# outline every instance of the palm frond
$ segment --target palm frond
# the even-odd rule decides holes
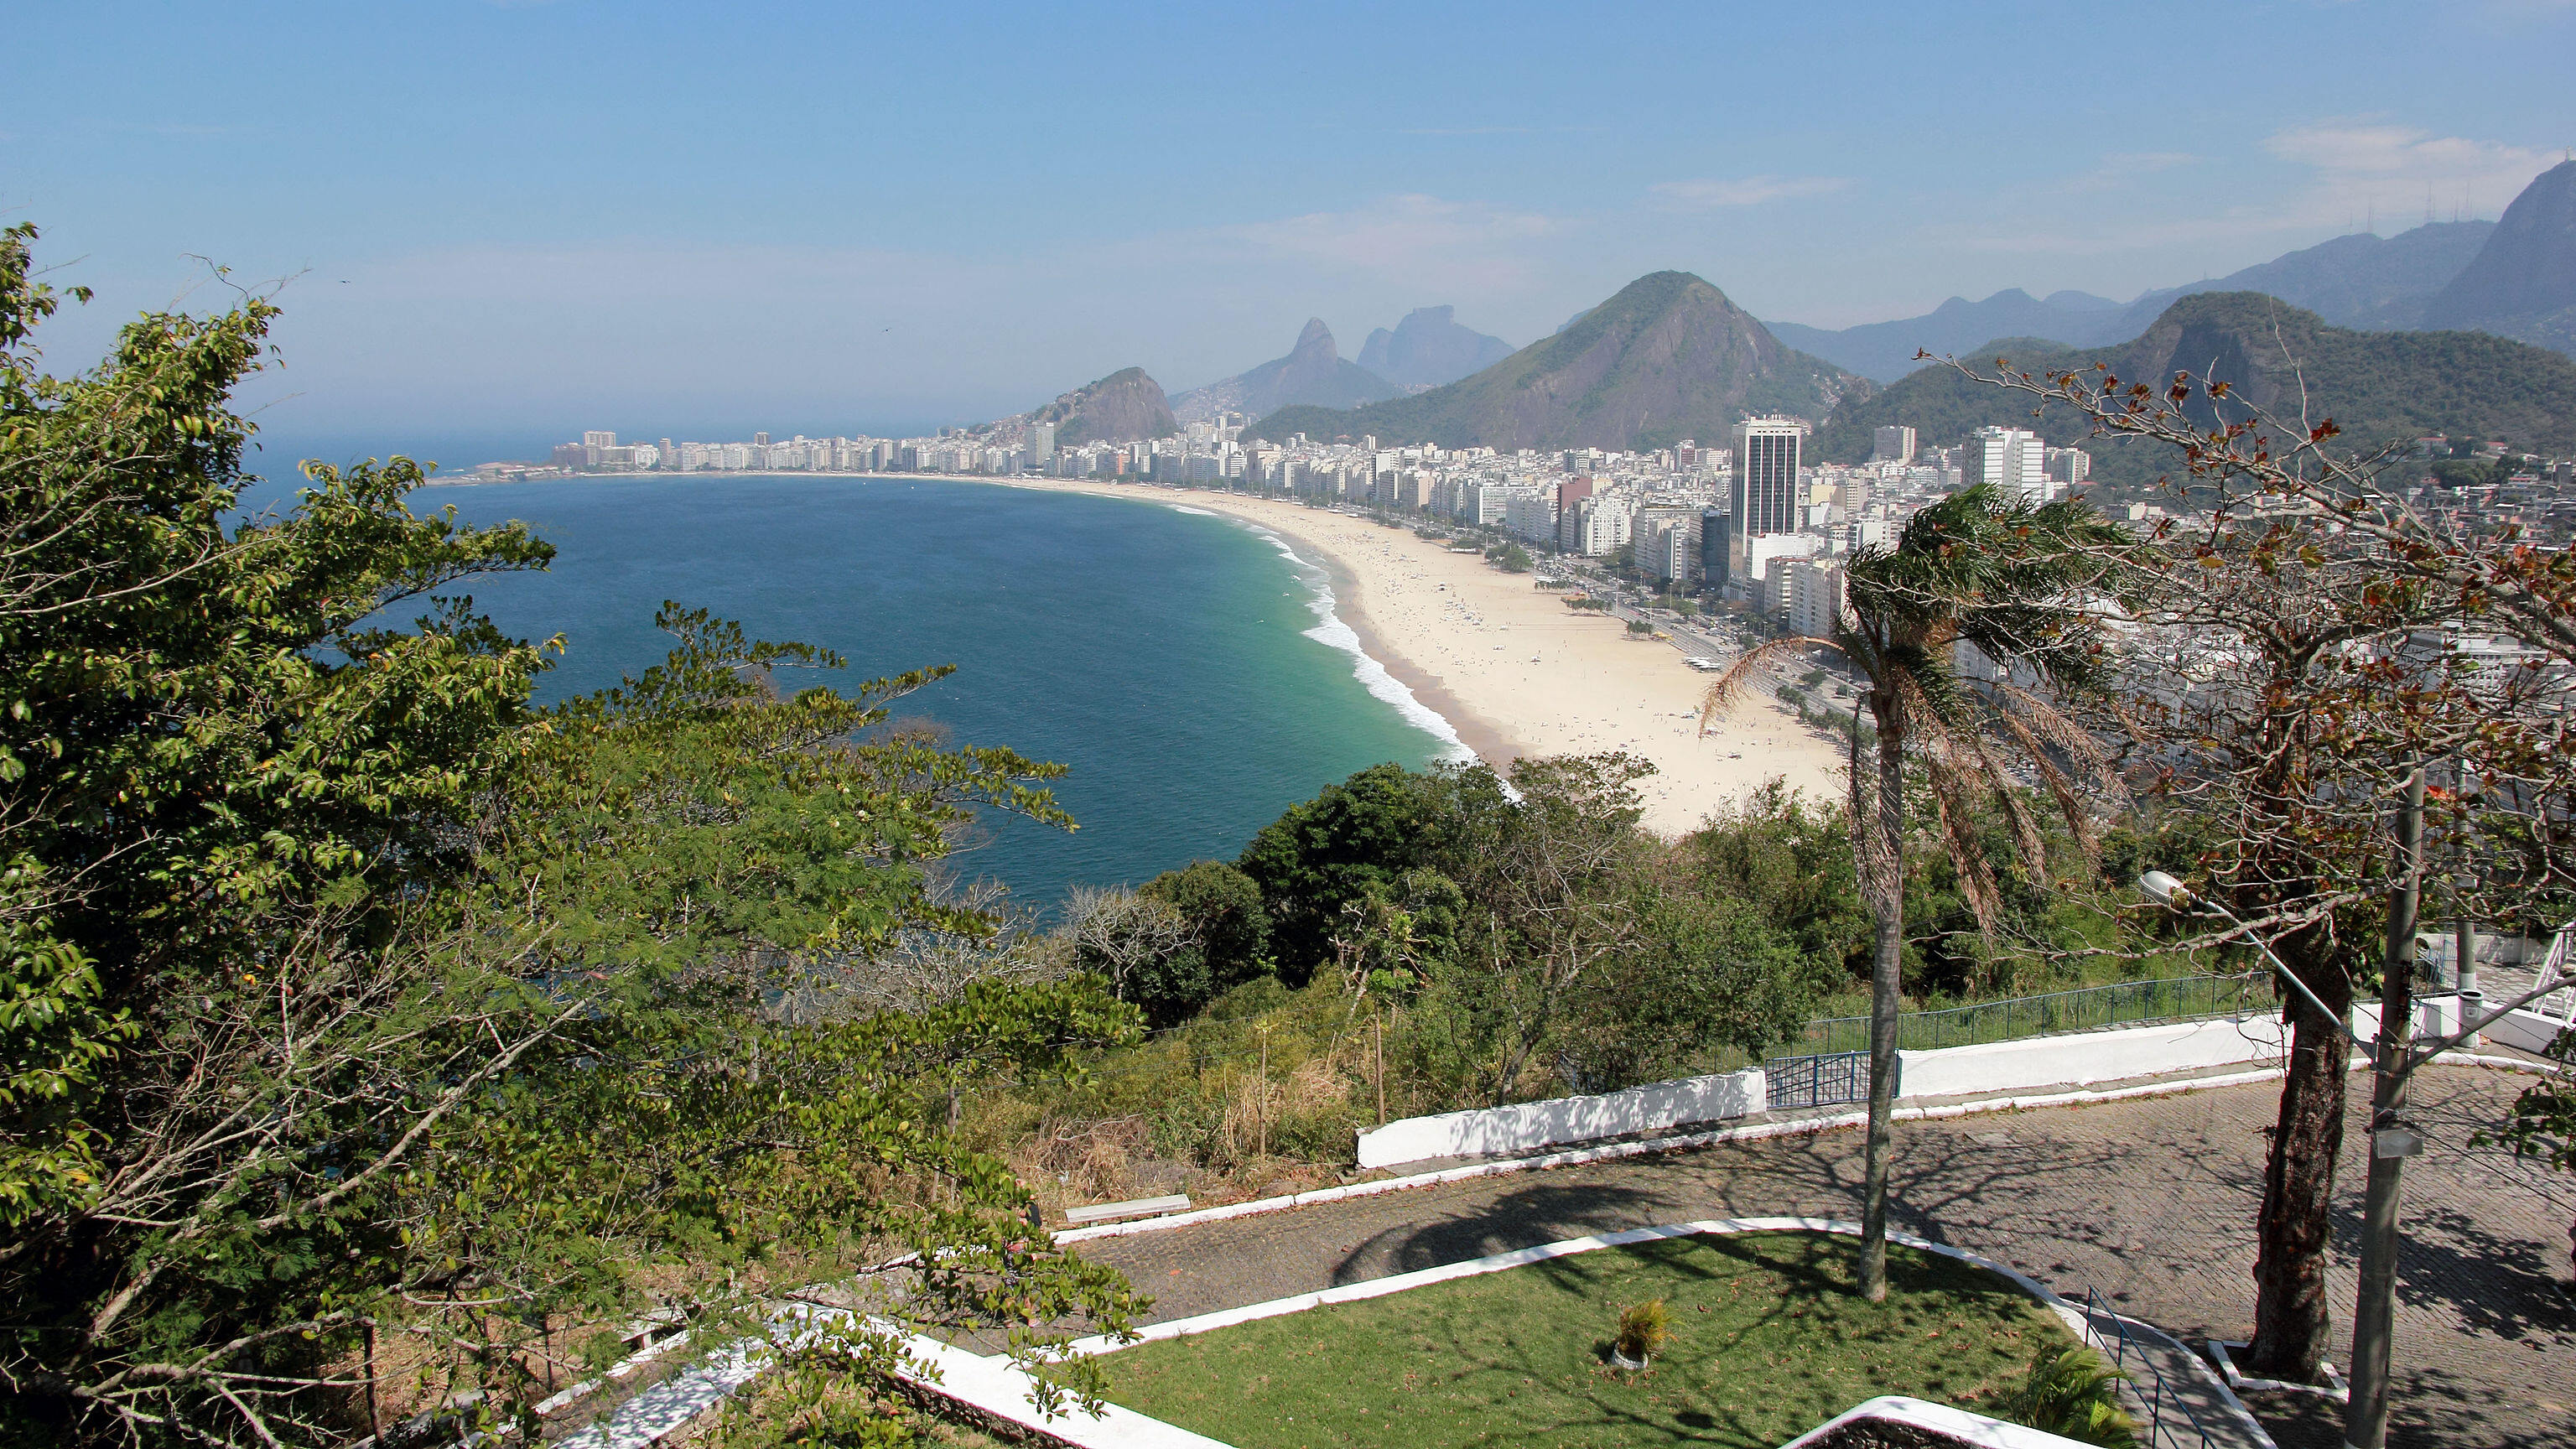
[[[2013,738],[2040,777],[2088,865],[2100,866],[2100,843],[2094,820],[2095,807],[2075,790],[2072,780],[2056,764],[2051,750],[2022,719],[2010,712],[1999,710],[1993,716],[2000,727]]]
[[[2112,759],[2097,737],[2048,700],[2007,680],[1994,682],[1992,690],[2000,704],[2009,708],[1997,708],[1996,717],[2022,723],[2051,749],[2066,756],[2083,774],[2092,789],[2100,793],[2102,807],[2115,810],[2129,804],[2129,795]],[[2042,752],[2027,745],[2036,760]]]
[[[1860,662],[1849,642],[1834,638],[1791,636],[1770,640],[1744,653],[1711,683],[1703,695],[1697,732],[1704,737],[1713,719],[1744,698],[1778,658],[1815,648],[1826,648]]]
[[[1944,749],[1936,748],[1925,757],[1925,774],[1935,805],[1938,828],[1955,868],[1961,889],[1979,923],[1980,932],[1990,943],[1995,940],[2002,913],[2001,889],[1991,865],[1971,829],[1973,817],[1967,806],[1965,783]],[[1936,725],[1925,731],[1927,738],[1937,739],[1947,733]]]
[[[2004,812],[2014,834],[2016,849],[2027,868],[2036,874],[2045,875],[2045,840],[2023,796],[2013,788],[2015,778],[1995,759],[1982,730],[1968,730],[1958,735],[1962,755],[1973,762],[1977,782],[1983,784]]]

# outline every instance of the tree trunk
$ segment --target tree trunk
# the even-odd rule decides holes
[[[2347,1038],[2303,1001],[2294,1000],[2291,1051],[2267,1163],[2264,1199],[2258,1219],[2256,1328],[2246,1367],[2262,1377],[2316,1383],[2332,1329],[2324,1279],[2331,1242],[2331,1205],[2343,1136],[2351,1049]],[[2313,927],[2303,940],[2281,942],[2283,959],[2343,1021],[2351,1018],[2351,977],[2340,961],[2324,954],[2334,950]]]
[[[1887,1292],[1886,1250],[1888,1185],[1892,1152],[1892,1110],[1897,1087],[1897,1025],[1901,987],[1902,919],[1903,723],[1901,698],[1890,691],[1872,703],[1878,730],[1878,781],[1870,822],[1853,821],[1856,843],[1866,830],[1875,836],[1876,864],[1864,858],[1855,864],[1873,916],[1870,1078],[1860,1271],[1861,1292],[1868,1301],[1883,1301]]]

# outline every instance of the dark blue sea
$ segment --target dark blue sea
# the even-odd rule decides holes
[[[1325,573],[1268,536],[1226,519],[1146,501],[1049,493],[964,481],[753,474],[429,487],[412,495],[416,512],[452,505],[469,522],[525,521],[560,550],[550,573],[482,579],[468,585],[480,609],[519,637],[567,636],[568,652],[539,690],[544,702],[603,688],[660,660],[670,644],[651,624],[664,599],[739,620],[754,637],[821,644],[849,658],[844,674],[790,673],[783,684],[855,683],[924,666],[953,663],[958,672],[898,703],[897,716],[937,720],[960,743],[999,745],[1070,767],[1055,792],[1081,828],[1070,834],[998,814],[979,823],[980,845],[953,863],[961,875],[1000,878],[1024,904],[1051,906],[1069,884],[1133,884],[1197,858],[1230,858],[1284,807],[1382,760],[1419,767],[1456,750],[1444,724],[1388,679],[1331,612]]]

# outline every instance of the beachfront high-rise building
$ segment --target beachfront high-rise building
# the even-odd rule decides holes
[[[1798,482],[1801,446],[1810,429],[1802,420],[1773,416],[1751,416],[1734,425],[1729,574],[1731,580],[1748,580],[1758,576],[1756,540],[1766,536],[1798,533],[1803,521]]]
[[[1609,557],[1631,541],[1636,506],[1630,496],[1621,493],[1593,494],[1575,503],[1571,524],[1561,530],[1561,545],[1567,552],[1593,557]]]
[[[1042,464],[1050,461],[1054,456],[1056,435],[1054,424],[1046,422],[1032,422],[1028,430],[1028,449],[1031,457]]]
[[[1545,545],[1556,540],[1558,531],[1555,499],[1545,490],[1537,487],[1514,487],[1506,489],[1503,524],[1507,531],[1529,542]]]
[[[1916,454],[1917,438],[1915,429],[1909,426],[1895,425],[1875,428],[1872,464],[1910,465]]]
[[[1840,628],[1845,610],[1845,572],[1841,566],[1829,563],[1801,560],[1783,564],[1786,574],[1781,591],[1783,622],[1791,634],[1812,638],[1829,638]]]
[[[1977,429],[1963,444],[1959,456],[1962,488],[1990,484],[2001,494],[2035,505],[2047,501],[2054,491],[2044,471],[2044,446],[2038,435],[2027,430],[1990,426]]]
[[[1632,562],[1637,569],[1651,578],[1685,585],[1698,575],[1701,521],[1698,509],[1660,506],[1647,508],[1638,515],[1632,527]]]

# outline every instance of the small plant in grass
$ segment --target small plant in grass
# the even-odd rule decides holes
[[[1619,1357],[1640,1364],[1648,1362],[1671,1338],[1666,1301],[1658,1298],[1627,1306],[1620,1315],[1614,1349]]]
[[[2089,1348],[2071,1345],[2042,1350],[2033,1360],[2021,1390],[2011,1399],[2007,1416],[2022,1424],[2082,1442],[2117,1449],[2135,1449],[2139,1442],[2134,1422],[2118,1402],[2116,1391],[2119,1375]]]

